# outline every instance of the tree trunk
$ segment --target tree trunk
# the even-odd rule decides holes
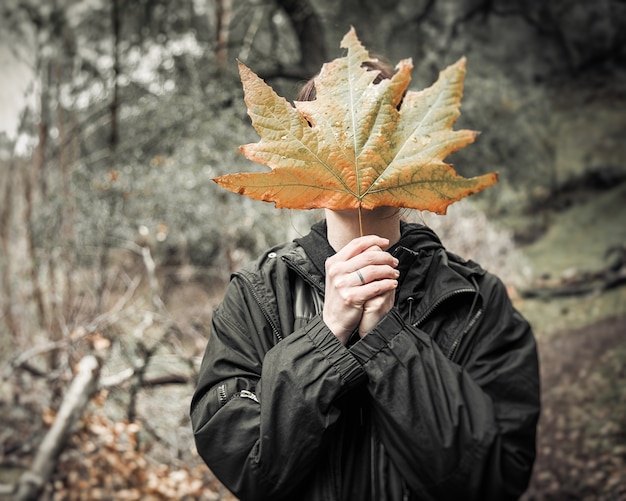
[[[34,182],[32,174],[28,169],[24,169],[24,196],[25,200],[24,223],[25,236],[27,241],[27,248],[32,286],[33,290],[32,294],[34,299],[38,316],[38,328],[46,328],[47,320],[46,309],[42,290],[38,274],[39,269],[38,264],[37,253],[34,239],[33,228],[34,211],[36,186]],[[34,163],[37,163],[38,154],[36,154]],[[44,148],[38,145],[37,150]],[[40,130],[45,126],[40,124]],[[40,134],[40,145],[42,140]],[[36,172],[39,167],[35,167]]]
[[[300,45],[300,65],[306,79],[315,75],[319,70],[322,64],[326,62],[327,58],[327,53],[324,35],[324,28],[320,19],[308,0],[277,0],[277,4],[282,8],[290,19]]]
[[[216,62],[219,69],[225,68],[227,63],[229,37],[230,23],[232,15],[232,0],[216,0],[216,17],[217,21],[216,38]]]
[[[0,251],[3,256],[2,262],[0,264],[0,276],[2,291],[2,312],[4,319],[4,323],[9,334],[16,340],[19,338],[19,327],[12,308],[13,300],[13,293],[11,271],[11,258],[9,245],[11,232],[10,230],[12,217],[13,198],[11,189],[13,185],[14,166],[12,160],[6,171],[6,176],[4,180],[4,187],[2,199],[3,203],[0,209]]]
[[[115,153],[119,142],[118,119],[119,95],[120,53],[119,45],[120,39],[120,23],[119,0],[112,0],[111,9],[111,18],[113,37],[113,95],[110,106],[111,127],[110,132],[109,146],[112,153]]]

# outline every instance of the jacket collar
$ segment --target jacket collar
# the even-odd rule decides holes
[[[410,316],[418,319],[428,314],[428,310],[441,301],[453,294],[461,292],[476,292],[470,277],[476,271],[482,271],[479,267],[447,252],[438,237],[430,228],[418,224],[401,222],[401,238],[389,251],[399,259],[400,278],[396,302],[402,310],[409,302],[416,307]],[[296,266],[302,272],[308,275],[302,277],[314,282],[323,293],[325,278],[325,260],[336,253],[328,242],[326,220],[313,225],[309,234],[294,241],[301,247],[300,253],[296,249],[287,256],[287,260]]]
[[[325,261],[330,257],[336,253],[327,240],[327,228],[326,219],[312,225],[310,232],[305,236],[295,240],[304,250],[313,265],[317,274],[322,277],[325,277]]]
[[[327,237],[327,224],[325,219],[311,226],[311,231],[305,236],[295,240],[304,250],[318,272],[323,276],[325,275],[325,260],[335,254],[335,251],[329,243]],[[402,248],[422,251],[427,249],[442,248],[442,245],[437,235],[430,229],[425,226],[416,224],[411,224],[401,221],[401,239],[393,246],[388,251],[395,255]]]

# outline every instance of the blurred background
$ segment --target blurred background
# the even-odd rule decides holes
[[[394,65],[402,58],[413,58],[413,91],[432,85],[440,70],[465,55],[468,71],[459,127],[480,130],[477,142],[449,158],[464,177],[499,171],[498,185],[452,206],[446,216],[410,213],[406,216],[434,227],[451,251],[474,259],[502,277],[516,306],[532,321],[540,346],[544,402],[535,472],[526,499],[626,499],[626,39],[625,0],[105,0],[4,0],[0,8],[0,468],[0,499],[233,499],[196,456],[187,415],[196,372],[207,339],[210,316],[231,273],[268,246],[303,234],[319,213],[281,210],[219,189],[210,179],[224,173],[260,169],[238,153],[239,145],[259,140],[247,117],[237,70],[238,59],[264,78],[281,95],[292,101],[300,85],[341,52],[338,43],[352,25],[366,48]]]

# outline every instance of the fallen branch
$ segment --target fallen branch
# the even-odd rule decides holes
[[[574,276],[567,277],[551,283],[541,283],[531,288],[520,291],[521,296],[525,298],[541,298],[560,297],[581,296],[593,294],[598,294],[626,284],[626,265],[618,269],[607,268],[596,272],[577,272]]]
[[[66,394],[53,424],[41,443],[31,468],[20,477],[15,490],[15,500],[20,501],[34,500],[38,498],[43,488],[49,480],[54,471],[57,460],[65,445],[74,427],[97,388],[97,382],[99,374],[100,364],[95,356],[87,355],[78,363],[78,372]]]
[[[120,319],[120,313],[132,298],[141,280],[141,276],[137,276],[129,284],[124,294],[109,311],[101,314],[85,326],[81,326],[74,331],[70,337],[57,341],[51,341],[24,351],[14,359],[9,361],[2,370],[0,376],[3,380],[8,378],[16,369],[21,369],[32,374],[37,377],[50,377],[49,371],[41,369],[30,363],[32,359],[59,349],[65,349],[73,343],[98,330],[110,324],[114,323]]]
[[[158,375],[149,377],[145,376],[143,377],[141,387],[146,388],[168,385],[190,384],[194,382],[193,378],[188,375],[176,373]],[[106,388],[117,387],[119,386],[136,376],[136,372],[131,368],[127,368],[116,374],[101,378],[99,388]]]

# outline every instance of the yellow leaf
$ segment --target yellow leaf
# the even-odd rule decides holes
[[[324,65],[315,80],[316,100],[291,103],[276,94],[262,79],[240,62],[239,67],[249,116],[261,139],[258,143],[241,146],[241,150],[246,157],[271,168],[270,172],[232,174],[213,179],[222,187],[258,200],[275,202],[276,207],[300,209],[322,208],[335,209],[372,209],[385,206],[411,208],[444,214],[450,204],[496,183],[498,174],[492,173],[472,178],[464,178],[443,161],[447,156],[473,142],[478,134],[473,130],[451,130],[459,115],[465,72],[465,58],[443,70],[433,86],[419,92],[407,91],[413,66],[410,58],[400,61],[392,78],[375,83],[377,71],[370,71],[363,64],[371,59],[352,28],[340,43],[348,54]]]

